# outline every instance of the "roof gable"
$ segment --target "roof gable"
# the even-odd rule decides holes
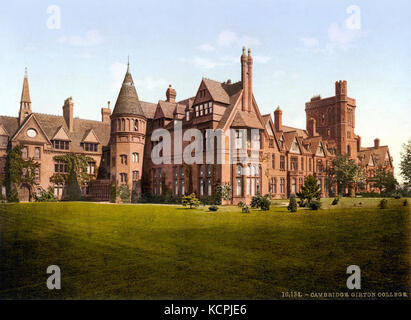
[[[51,142],[36,117],[34,113],[31,113],[26,119],[23,124],[19,129],[14,135],[12,139],[12,141],[34,141],[40,143],[46,143],[51,144]],[[36,136],[32,137],[28,137],[27,130],[32,129],[33,129],[37,132]]]
[[[325,157],[325,154],[323,144],[320,142],[318,145],[316,152],[315,156],[316,155],[317,156],[321,156]]]
[[[55,134],[52,138],[52,140],[62,140],[71,141],[67,133],[61,125],[57,130]]]
[[[302,152],[296,137],[295,137],[292,142],[290,148],[290,153],[292,153],[301,154]]]
[[[82,141],[80,142],[96,143],[100,143],[96,134],[95,134],[93,129],[89,129],[91,130],[86,131],[85,135]]]
[[[9,136],[9,134],[5,128],[1,123],[0,126],[0,135],[5,135]]]
[[[375,166],[375,163],[372,155],[370,155],[369,159],[368,166],[373,167]]]

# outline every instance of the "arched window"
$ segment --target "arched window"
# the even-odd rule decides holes
[[[349,157],[351,154],[351,149],[350,145],[347,145],[347,153]]]
[[[125,131],[125,119],[121,119],[121,130],[124,131]]]
[[[138,120],[134,120],[134,131],[138,131],[139,125],[138,124]]]

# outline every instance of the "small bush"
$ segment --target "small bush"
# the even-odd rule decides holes
[[[251,202],[251,207],[254,208],[259,208],[261,204],[262,198],[261,196],[257,194],[258,195],[253,196]]]
[[[193,207],[197,207],[200,205],[200,201],[197,199],[195,194],[193,192],[192,194],[184,196],[181,201],[184,207],[189,206],[191,210]]]
[[[408,206],[408,201],[406,198],[403,202],[403,206]]]
[[[331,204],[333,205],[333,206],[338,204],[339,200],[339,198],[334,198],[334,199]]]
[[[288,210],[291,212],[297,212],[297,204],[295,196],[291,196],[290,199],[289,205],[288,206]]]
[[[393,192],[393,197],[396,199],[400,199],[401,197],[401,193],[397,191],[394,193]]]
[[[243,202],[241,201],[236,205],[240,208],[242,208],[247,205]]]
[[[245,204],[242,208],[242,213],[250,213],[249,207],[246,205]]]
[[[266,211],[268,211],[270,209],[271,201],[269,198],[264,196],[261,201],[260,206],[261,210]]]
[[[123,185],[119,187],[118,192],[120,199],[121,197],[122,203],[130,203],[130,191],[127,185]]]
[[[209,207],[209,211],[217,211],[218,210],[218,206],[217,205],[213,205]]]
[[[312,210],[319,210],[321,207],[321,201],[319,200],[312,200],[309,205]]]
[[[386,199],[382,199],[379,203],[378,207],[381,209],[386,209],[387,207],[388,201]]]
[[[34,200],[37,202],[55,202],[56,200],[56,199],[53,192],[51,191],[47,192],[43,190],[40,193],[40,194],[35,193],[34,196]]]

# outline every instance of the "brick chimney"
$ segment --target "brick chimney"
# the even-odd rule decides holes
[[[317,136],[316,127],[316,120],[314,118],[310,118],[308,122],[308,126],[307,131],[308,129],[309,136]]]
[[[357,136],[357,152],[360,152],[361,150],[361,137],[359,136]]]
[[[63,110],[63,115],[70,133],[74,131],[73,112],[74,108],[74,104],[71,96],[64,101]]]
[[[176,90],[172,88],[171,84],[170,84],[166,92],[166,96],[167,100],[165,101],[170,102],[175,102],[176,96]]]
[[[241,60],[241,78],[243,90],[242,97],[242,111],[248,111],[249,109],[249,86],[248,65],[248,58],[245,52],[245,47],[243,47],[240,62]]]
[[[252,73],[253,63],[253,59],[251,56],[251,51],[249,48],[248,50],[247,64],[248,68],[248,101],[249,105],[248,106],[248,110],[249,112],[253,111],[252,105],[253,101],[252,81]]]
[[[278,106],[276,110],[274,112],[274,125],[276,132],[282,131],[282,111],[279,106]]]
[[[374,141],[374,147],[377,148],[380,146],[380,139],[378,138],[377,137]]]
[[[106,108],[102,107],[101,110],[102,122],[106,123],[110,123],[111,110],[110,107],[110,101],[108,101],[107,106]]]

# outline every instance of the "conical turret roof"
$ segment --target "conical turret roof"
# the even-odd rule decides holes
[[[132,114],[144,116],[144,115],[137,93],[134,83],[133,79],[128,66],[128,68],[121,88],[113,111],[112,115],[127,114]]]

